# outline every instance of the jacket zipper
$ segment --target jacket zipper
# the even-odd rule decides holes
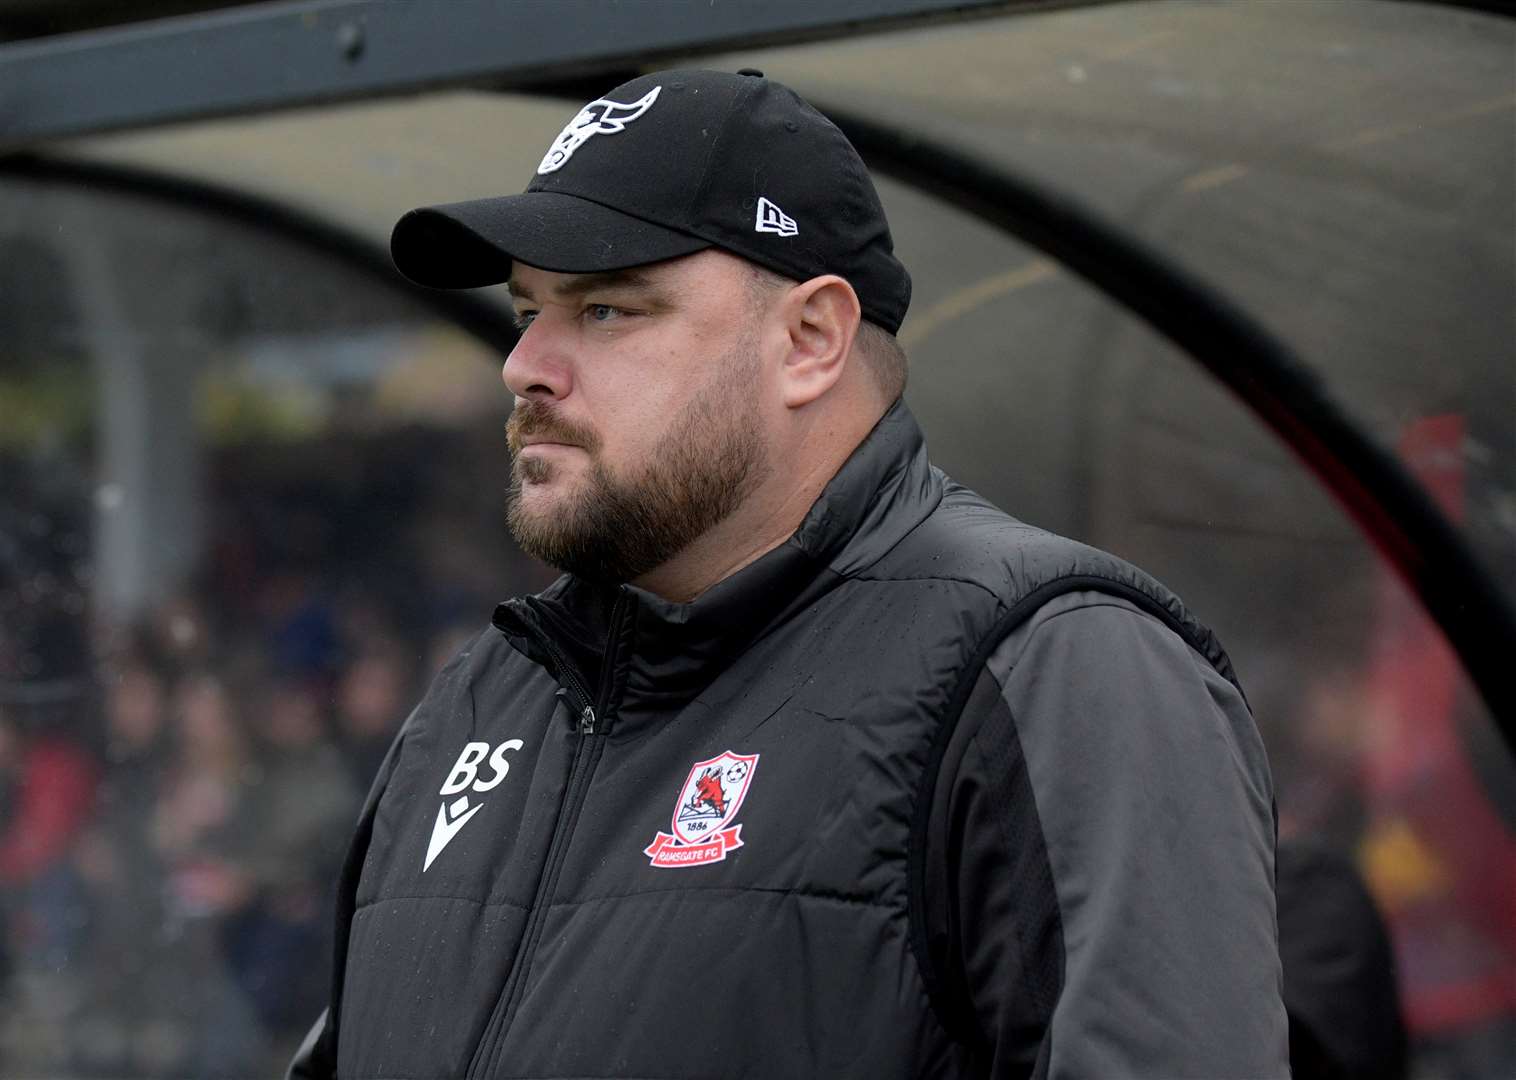
[[[532,904],[520,951],[469,1066],[468,1077],[486,1078],[494,1071],[498,1054],[520,1002],[564,858],[587,793],[588,784],[603,750],[614,682],[614,668],[629,603],[629,591],[622,586],[613,605],[598,695],[592,700],[582,676],[550,637],[532,620],[524,620],[528,630],[553,660],[562,692],[575,712],[575,727],[579,736],[546,861]]]

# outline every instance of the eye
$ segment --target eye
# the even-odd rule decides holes
[[[623,314],[623,310],[608,304],[594,303],[586,306],[585,315],[593,322],[609,322],[619,315]]]
[[[513,323],[518,332],[523,332],[529,327],[536,317],[537,312],[529,310],[527,311],[518,311],[514,314]]]

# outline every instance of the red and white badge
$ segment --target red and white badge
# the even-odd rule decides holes
[[[673,868],[705,865],[724,860],[728,852],[742,846],[739,825],[729,825],[737,814],[752,781],[759,755],[740,755],[727,750],[719,756],[696,763],[692,768],[678,798],[672,819],[673,834],[658,832],[653,842],[644,851],[654,867]]]

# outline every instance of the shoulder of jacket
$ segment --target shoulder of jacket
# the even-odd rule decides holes
[[[998,602],[999,613],[991,639],[1001,640],[1052,599],[1075,592],[1098,592],[1120,598],[1167,624],[1233,683],[1237,682],[1230,660],[1213,633],[1190,613],[1176,594],[1141,569],[1111,553],[1019,521],[964,486],[947,479],[941,504],[863,576],[878,579],[940,579],[973,583]]]
[[[1147,576],[1114,555],[1019,521],[969,489],[948,480],[940,504],[889,553],[878,561],[864,576],[878,578],[937,578],[972,581],[1009,603],[1048,582],[1078,574],[1106,576],[1117,582],[1137,583]]]

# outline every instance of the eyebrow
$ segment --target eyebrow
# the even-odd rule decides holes
[[[655,284],[654,279],[646,273],[635,269],[626,269],[613,271],[576,275],[571,280],[554,286],[552,293],[559,298],[579,297],[596,290],[615,288],[652,288]],[[533,301],[537,299],[527,287],[512,278],[506,285],[513,298]]]

